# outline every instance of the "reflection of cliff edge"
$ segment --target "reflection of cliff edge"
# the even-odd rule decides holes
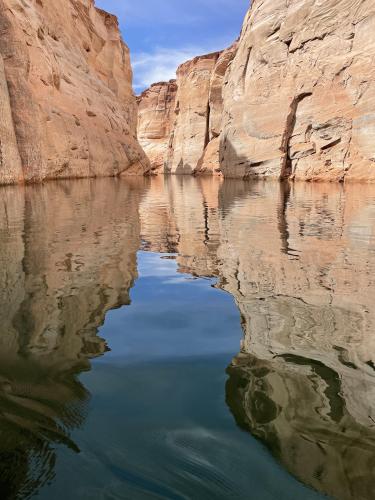
[[[17,188],[3,188],[0,215],[1,244],[0,249],[0,277],[2,284],[0,291],[0,322],[1,326],[0,349],[0,454],[1,458],[0,483],[2,493],[7,498],[30,495],[54,476],[54,444],[62,443],[75,451],[79,451],[69,436],[71,430],[80,426],[85,418],[89,394],[77,378],[78,373],[90,369],[90,359],[103,354],[108,349],[104,341],[97,336],[98,328],[102,325],[107,311],[129,303],[129,291],[136,277],[136,255],[139,245],[139,227],[136,223],[138,202],[143,184],[132,189],[132,184],[114,183],[103,180],[66,182],[21,190]]]

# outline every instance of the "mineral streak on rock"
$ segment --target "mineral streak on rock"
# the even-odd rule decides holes
[[[117,18],[95,7],[94,0],[0,0],[0,107],[2,114],[2,123],[0,127],[1,154],[0,169],[0,183],[30,182],[53,178],[112,176],[124,173],[146,173],[149,169],[149,163],[136,139],[137,106],[132,90],[132,74],[128,49],[121,39]]]

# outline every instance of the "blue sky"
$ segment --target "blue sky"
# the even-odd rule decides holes
[[[134,74],[134,87],[137,94],[152,83],[173,78],[177,67],[181,63],[197,55],[222,49],[230,45],[239,35],[245,13],[250,4],[250,0],[96,0],[96,5],[118,16],[124,39],[129,46],[131,51]]]

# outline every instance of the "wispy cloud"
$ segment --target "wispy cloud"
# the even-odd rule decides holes
[[[96,0],[97,5],[118,15],[124,38],[130,47],[134,72],[134,86],[136,92],[140,92],[154,82],[168,80],[174,78],[178,65],[196,56],[222,49],[230,45],[239,34],[244,14],[249,5],[249,0],[142,0]]]
[[[177,49],[160,47],[156,48],[150,53],[144,52],[132,55],[132,61],[135,75],[134,82],[134,87],[137,92],[149,86],[153,83],[161,81],[167,81],[176,77],[176,68],[182,63],[198,55],[206,52],[205,48],[189,46],[191,47],[175,48]]]

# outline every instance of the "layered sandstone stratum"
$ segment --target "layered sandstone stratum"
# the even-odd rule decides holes
[[[237,49],[233,48],[223,53],[200,57],[181,66],[177,73],[177,95],[171,133],[169,140],[165,140],[164,171],[174,173],[215,172],[220,170],[225,177],[254,178],[282,178],[339,181],[356,180],[375,181],[375,34],[375,6],[371,0],[327,0],[320,2],[309,0],[254,0],[246,16]],[[145,148],[147,153],[152,144],[148,144]],[[139,118],[142,128],[142,114]]]
[[[136,138],[137,107],[132,88],[132,74],[128,49],[121,39],[117,18],[95,7],[94,0],[0,0],[0,108],[2,119],[0,125],[0,183],[35,182],[51,178],[114,176],[125,172],[143,174],[149,170],[149,163]]]

